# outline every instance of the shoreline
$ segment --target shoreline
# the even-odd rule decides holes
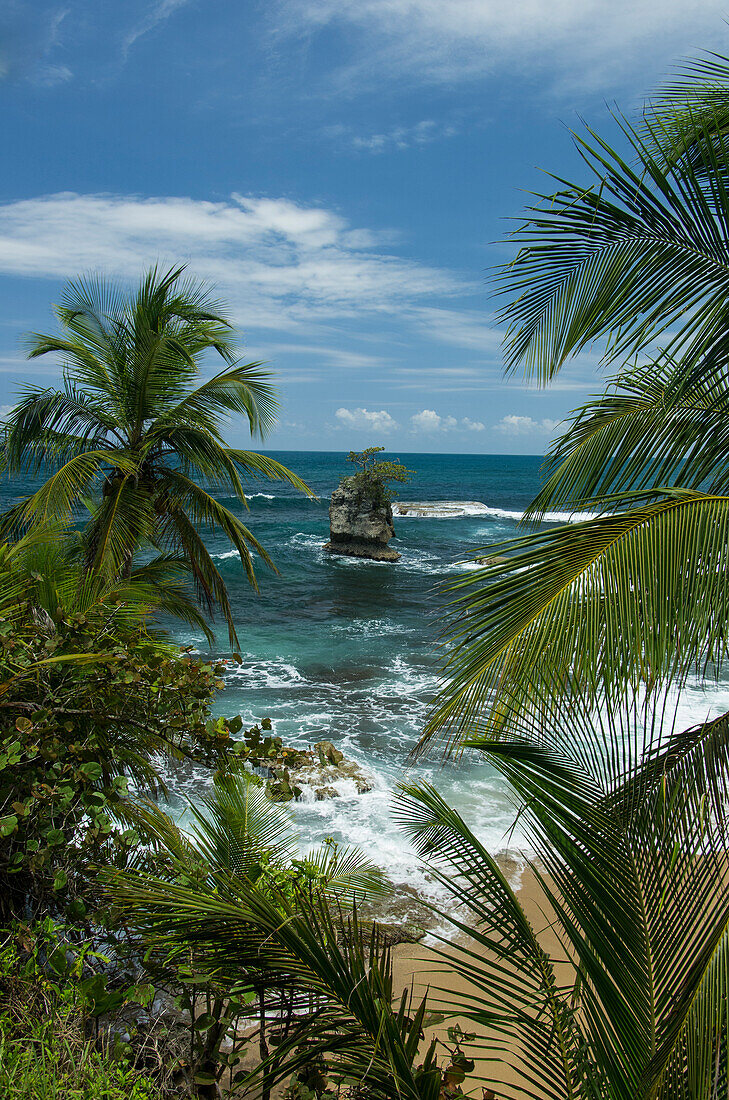
[[[414,1008],[418,1005],[424,994],[428,993],[427,1011],[440,1012],[438,986],[447,988],[447,995],[457,998],[479,993],[464,977],[449,970],[444,960],[438,958],[426,941],[416,944],[401,944],[393,947],[393,989],[395,1003],[406,989],[411,991]],[[514,1100],[525,1095],[526,1082],[519,1072],[517,1055],[512,1055],[510,1064],[479,1057],[477,1048],[479,1039],[487,1036],[489,1032],[456,1016],[424,1029],[426,1041],[436,1038],[439,1042],[438,1051],[441,1058],[447,1053],[441,1043],[448,1042],[447,1029],[459,1022],[465,1031],[475,1032],[477,1036],[472,1049],[464,1045],[466,1056],[474,1059],[477,1068],[463,1081],[462,1090],[467,1094],[490,1088],[495,1091],[493,1100]],[[530,922],[535,929],[542,945],[554,958],[564,958],[564,952],[542,909],[543,894],[534,874],[529,868],[524,868],[516,892]],[[462,933],[450,943],[469,943],[470,948],[480,953],[480,949]],[[435,948],[448,954],[449,944],[441,941]],[[424,1052],[428,1045],[425,1041],[420,1049]]]

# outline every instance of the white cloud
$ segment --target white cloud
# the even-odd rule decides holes
[[[152,3],[145,17],[128,32],[122,44],[122,56],[126,57],[132,46],[141,38],[171,17],[174,13],[187,4],[190,0],[157,0],[156,4]]]
[[[484,430],[484,424],[466,417],[459,420],[451,415],[443,416],[431,409],[425,409],[413,415],[410,419],[412,431],[417,432],[445,432],[455,430],[479,431]]]
[[[357,408],[352,410],[345,408],[339,408],[335,415],[341,426],[349,429],[361,431],[383,432],[387,433],[396,429],[399,425],[386,410],[372,411],[362,408]]]
[[[455,136],[459,130],[452,124],[443,124],[431,119],[424,119],[412,126],[399,126],[383,132],[366,135],[352,135],[350,139],[352,146],[356,149],[374,154],[378,154],[395,150],[401,150],[426,145],[439,140]]]
[[[494,430],[504,434],[514,436],[547,435],[553,432],[559,421],[545,418],[538,422],[529,416],[510,414],[505,416],[494,426]]]
[[[412,320],[416,327],[429,336],[443,343],[459,347],[475,350],[485,355],[500,354],[503,337],[503,329],[497,329],[496,324],[490,324],[488,318],[483,312],[427,307],[421,307],[414,312]]]
[[[715,49],[727,38],[722,26],[726,13],[726,0],[663,0],[658,9],[654,0],[519,0],[347,0],[281,0],[277,33],[307,38],[328,27],[349,29],[353,57],[340,72],[340,82],[354,88],[365,79],[380,80],[384,70],[390,79],[398,73],[419,82],[450,82],[488,75],[496,69],[518,65],[551,69],[560,85],[598,88],[613,87],[617,80],[634,79],[635,61],[640,60],[643,78],[650,63],[664,68],[667,61],[698,46]]]
[[[411,424],[414,431],[433,432],[441,430],[444,426],[444,421],[442,417],[433,410],[425,409],[411,417]]]
[[[213,202],[181,197],[152,197],[62,193],[0,205],[0,273],[34,277],[70,277],[91,269],[135,280],[149,264],[188,261],[194,275],[216,282],[237,318],[252,326],[284,329],[324,319],[380,312],[393,315],[419,308],[429,297],[455,294],[471,288],[456,275],[382,252],[379,233],[354,228],[337,212],[284,199],[233,195],[229,201]]]

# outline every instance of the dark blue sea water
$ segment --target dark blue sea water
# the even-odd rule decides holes
[[[223,538],[211,537],[207,544],[228,585],[241,645],[242,665],[230,669],[217,709],[228,716],[239,712],[250,723],[269,716],[285,744],[304,747],[322,739],[330,740],[373,775],[374,791],[361,795],[346,792],[334,800],[300,802],[292,807],[304,844],[329,836],[360,846],[398,882],[426,894],[438,890],[423,874],[391,817],[392,789],[406,776],[430,778],[464,815],[473,829],[495,853],[519,845],[520,837],[510,831],[516,814],[499,778],[484,764],[464,761],[445,767],[437,760],[408,769],[407,758],[421,732],[438,677],[440,618],[445,597],[441,585],[472,567],[462,560],[476,548],[516,535],[519,517],[538,489],[541,458],[534,456],[399,454],[400,460],[417,472],[410,485],[402,487],[401,500],[481,502],[479,513],[439,519],[396,518],[396,547],[403,556],[396,565],[331,556],[321,549],[328,536],[328,498],[342,476],[350,472],[343,453],[287,452],[273,455],[302,477],[320,499],[311,501],[284,484],[267,482],[250,485],[250,513],[235,500],[220,498],[246,522],[277,563],[278,575],[259,566],[260,595],[250,589],[237,557]],[[710,702],[729,710],[729,690],[716,699],[707,700],[703,692],[686,693],[686,711],[691,721],[704,716]],[[207,652],[205,639],[177,627],[176,639]],[[0,508],[33,487],[4,484]],[[187,776],[183,787],[193,798],[205,781],[201,775]],[[227,629],[218,623],[218,657],[228,654]]]

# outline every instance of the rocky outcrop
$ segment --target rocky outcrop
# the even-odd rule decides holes
[[[397,562],[401,555],[396,551],[389,548],[388,544],[395,534],[390,503],[375,502],[359,492],[351,478],[346,478],[332,494],[330,504],[330,541],[323,547],[327,552],[381,561]]]
[[[264,785],[268,797],[275,802],[299,801],[320,801],[342,797],[350,797],[370,792],[374,786],[372,778],[359,764],[346,758],[330,741],[317,742],[312,748],[300,749],[284,746],[280,737],[274,735],[270,720],[264,719],[262,724],[244,732],[242,740],[237,743],[236,756],[246,763],[256,780]]]
[[[310,800],[321,801],[369,793],[373,788],[372,778],[355,762],[348,759],[327,740],[316,744],[312,750],[282,750],[281,761],[271,767],[272,776],[267,783],[267,794],[273,801]]]
[[[458,518],[491,514],[494,511],[482,502],[472,501],[395,501],[392,506],[394,515],[400,517],[435,519]]]
[[[377,920],[360,919],[357,923],[359,930],[369,938],[375,930],[381,947],[386,949],[402,944],[416,944],[421,942],[427,934],[426,929],[421,926],[411,922],[398,923],[384,922]],[[352,942],[351,927],[347,926],[340,929],[338,937],[339,941],[343,943]]]

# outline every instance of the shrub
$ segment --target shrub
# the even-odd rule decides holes
[[[354,486],[360,499],[370,500],[377,507],[383,507],[390,503],[394,494],[390,482],[407,483],[415,472],[395,461],[377,459],[377,455],[386,449],[383,447],[370,447],[361,452],[350,451],[346,459],[357,467],[357,473],[341,480],[341,484],[347,483]]]
[[[92,892],[96,869],[101,864],[124,865],[140,843],[126,797],[129,781],[140,791],[154,792],[164,786],[154,761],[161,754],[215,764],[230,744],[229,726],[223,719],[210,719],[210,700],[222,685],[220,665],[193,659],[189,652],[155,641],[143,628],[118,619],[112,607],[97,608],[86,614],[38,614],[24,579],[18,578],[0,549],[0,915],[7,919],[63,909],[67,917],[83,918]]]
[[[87,1035],[89,1017],[93,1014],[94,1001],[85,994],[83,978],[85,951],[62,942],[52,922],[46,920],[39,929],[17,928],[14,936],[8,938],[0,951],[0,1095],[10,1100],[160,1100],[161,1094],[155,1082],[133,1066],[127,1045],[117,1041],[100,1045]]]

